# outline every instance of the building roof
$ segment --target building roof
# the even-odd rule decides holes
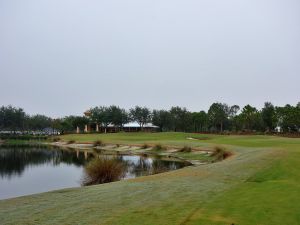
[[[139,128],[141,126],[136,122],[129,122],[131,123],[124,124],[123,128],[124,126],[125,128],[128,127],[135,127]],[[156,126],[151,123],[148,123],[143,126],[145,128],[158,128],[158,126]]]
[[[125,128],[138,128],[141,126],[136,122],[130,122],[125,124],[122,126]],[[159,127],[152,124],[152,123],[148,123],[143,126],[145,128],[159,128]],[[109,124],[108,127],[116,127],[112,124]]]

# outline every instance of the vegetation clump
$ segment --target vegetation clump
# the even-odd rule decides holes
[[[75,142],[75,140],[70,140],[66,143],[69,144],[74,144]]]
[[[218,146],[216,147],[215,148],[211,156],[215,159],[212,161],[216,162],[214,161],[220,161],[225,159],[231,156],[233,154],[230,152],[225,150],[224,148]]]
[[[91,185],[106,183],[107,183],[115,181],[122,179],[125,175],[126,170],[126,166],[121,162],[116,159],[112,158],[108,158],[104,157],[105,158],[96,158],[89,162],[85,168],[84,171],[84,176],[82,181],[82,185],[86,186]]]
[[[94,147],[93,151],[98,154],[101,154],[103,151],[103,149],[95,148]]]
[[[157,151],[166,150],[166,147],[160,144],[156,144],[153,149],[153,150]]]
[[[103,146],[104,145],[102,141],[100,140],[98,140],[94,142],[93,145],[94,147]]]
[[[143,144],[141,148],[144,149],[150,148],[149,147],[149,145],[145,143],[146,144]]]
[[[179,150],[179,152],[183,152],[187,153],[192,151],[191,147],[187,146],[185,146]]]
[[[58,137],[53,137],[52,140],[54,142],[59,142],[61,139]]]
[[[148,155],[149,154],[145,153],[140,154],[143,156],[141,157],[148,157]]]

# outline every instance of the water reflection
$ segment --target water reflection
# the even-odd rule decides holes
[[[84,175],[84,169],[89,162],[95,158],[105,158],[112,159],[122,164],[123,169],[122,174],[118,179],[126,179],[146,175],[154,174],[184,167],[185,163],[180,162],[168,161],[153,157],[116,155],[105,155],[88,151],[83,151],[65,150],[55,147],[41,146],[29,146],[0,146],[0,199],[7,198],[53,190],[70,187],[77,187],[81,186]],[[101,184],[106,179],[99,179]]]
[[[128,166],[127,169],[126,177],[135,177],[154,174],[164,172],[181,168],[186,165],[182,162],[170,161],[162,160],[159,158],[153,158],[141,156],[120,156],[122,157],[122,161],[126,162]]]
[[[75,155],[73,151],[62,150],[58,148],[51,148],[44,146],[37,147],[5,147],[0,148],[0,176],[10,178],[14,176],[21,176],[24,171],[27,167],[37,166],[39,165],[48,164],[53,166],[57,166],[61,163],[78,166],[78,167],[83,166],[92,155],[88,155],[81,152],[77,151]]]

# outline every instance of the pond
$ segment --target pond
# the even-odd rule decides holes
[[[178,169],[188,165],[184,162],[168,160],[153,156],[149,157],[134,155],[101,155],[94,152],[74,150],[64,150],[56,147],[38,146],[0,146],[0,199],[4,199],[43,192],[66,188],[82,186],[82,182],[86,165],[92,160],[97,157],[113,158],[125,165],[124,170],[124,175],[121,179],[125,179]]]

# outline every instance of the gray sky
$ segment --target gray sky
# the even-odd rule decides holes
[[[126,108],[136,105],[145,105],[151,108],[168,108],[173,105],[185,106],[192,111],[207,110],[210,104],[216,101],[243,106],[248,103],[260,108],[266,100],[278,105],[287,103],[296,104],[300,99],[300,0],[135,0],[0,0],[0,105],[10,104],[24,108],[29,113],[40,113],[52,116],[62,116],[70,114],[80,114],[91,106],[116,104]]]

